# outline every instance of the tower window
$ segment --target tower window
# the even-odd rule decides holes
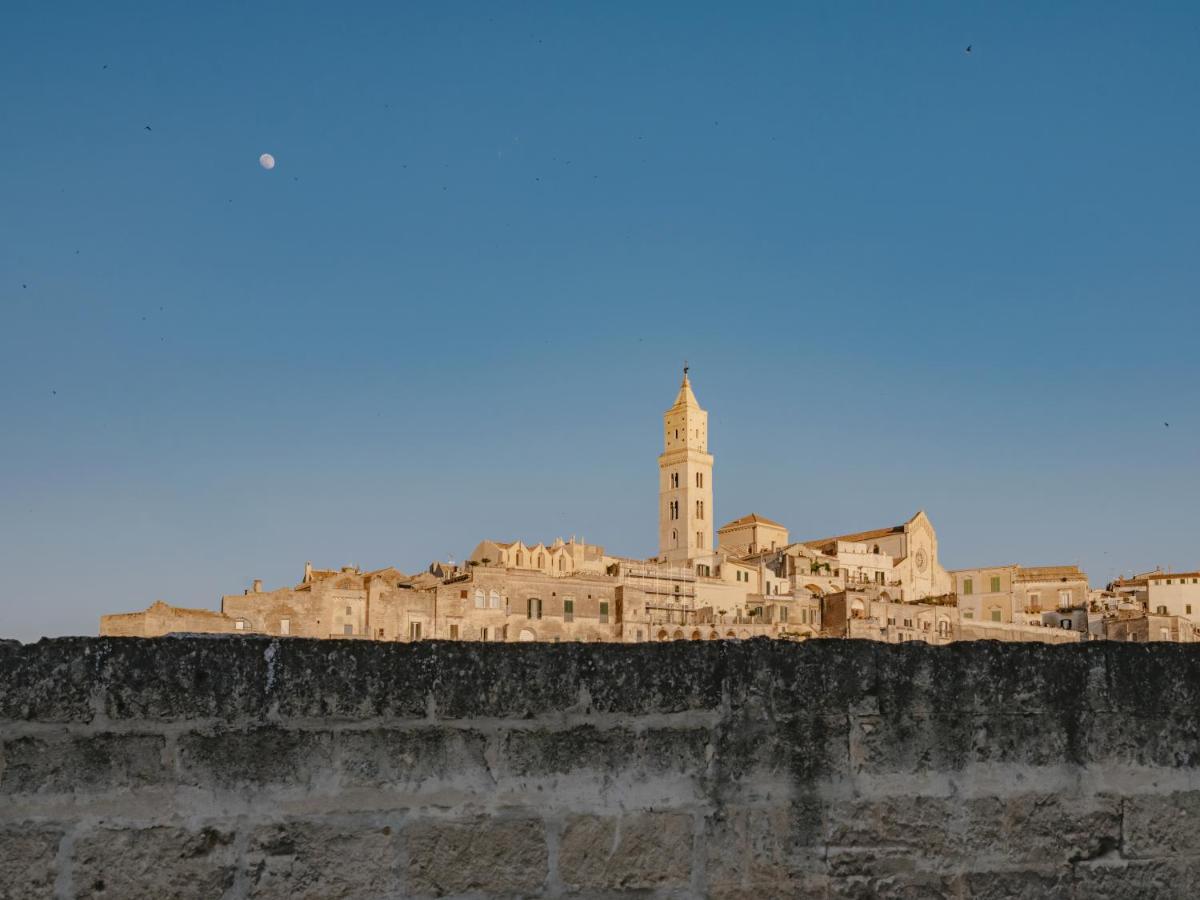
[[[704,505],[702,500],[696,500],[696,518],[702,520],[704,517]]]
[[[703,473],[697,472],[696,475],[696,488],[703,488]]]
[[[703,548],[703,532],[697,530],[696,535],[696,546],[699,548]]]

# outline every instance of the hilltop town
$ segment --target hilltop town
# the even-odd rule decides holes
[[[983,639],[1061,643],[1096,639],[1192,642],[1200,625],[1200,572],[1151,572],[1115,581],[1098,591],[1091,588],[1086,574],[1074,565],[1028,566],[1009,564],[947,571],[939,562],[937,532],[923,510],[901,524],[796,542],[785,525],[751,512],[713,530],[713,457],[708,451],[708,415],[696,399],[686,367],[677,396],[663,418],[663,452],[659,455],[658,554],[645,560],[610,555],[600,546],[560,538],[548,544],[483,539],[464,564],[436,562],[415,575],[391,567],[365,572],[354,566],[317,570],[308,562],[298,585],[265,591],[257,579],[250,590],[221,597],[221,612],[155,603],[143,611],[102,616],[100,634],[145,637],[196,632],[396,641],[424,640],[629,642],[767,637],[791,640],[825,637],[939,643]]]

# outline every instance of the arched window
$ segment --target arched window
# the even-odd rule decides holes
[[[873,553],[875,554],[879,554],[880,552],[879,545],[875,544],[873,548]]]
[[[538,555],[537,567],[540,569],[544,568],[545,563],[544,562],[544,557],[543,553]]]
[[[697,471],[696,476],[696,488],[703,488],[703,473]]]
[[[678,547],[678,537],[677,530],[673,529],[671,533],[671,537],[673,546]]]
[[[495,609],[499,609],[501,606],[501,597],[498,591],[494,589],[490,590],[490,608]]]
[[[517,552],[516,557],[516,566],[520,567],[523,563],[523,555],[521,552]]]
[[[481,589],[476,589],[474,592],[474,605],[476,609],[481,609],[485,608],[486,604],[484,591]]]
[[[560,555],[558,562],[558,568],[560,572],[565,570],[565,557]]]

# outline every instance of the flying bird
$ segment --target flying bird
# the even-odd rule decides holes
[[[970,54],[972,51],[972,45],[968,45],[965,49],[965,53]]]
[[[151,126],[149,126],[148,124],[144,126],[144,130],[149,131],[147,132],[152,131]]]
[[[1164,427],[1169,427],[1169,423],[1168,422],[1164,422]]]

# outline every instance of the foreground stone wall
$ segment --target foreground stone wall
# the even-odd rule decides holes
[[[158,639],[69,639],[0,646],[0,898],[290,898],[489,896],[830,897],[1191,897],[1200,883],[1200,655],[1190,646],[958,644],[940,648],[852,641],[679,643],[642,645],[394,643],[210,637]]]

